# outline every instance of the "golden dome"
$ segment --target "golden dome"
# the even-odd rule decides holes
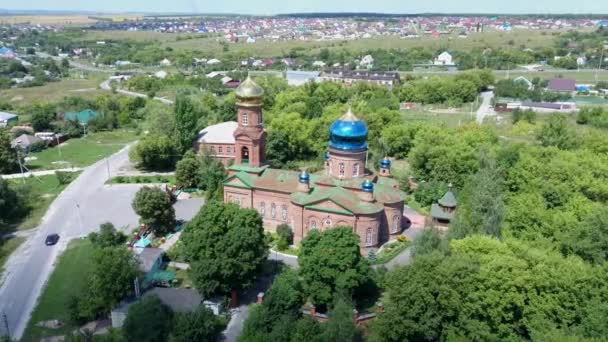
[[[264,92],[263,88],[253,81],[249,75],[246,80],[239,85],[236,90],[236,96],[239,98],[246,99],[259,98],[263,96]]]

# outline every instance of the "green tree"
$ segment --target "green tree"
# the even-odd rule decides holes
[[[190,272],[194,283],[198,290],[205,296],[211,295],[215,293],[227,293],[233,290],[240,290],[250,286],[261,270],[268,253],[264,237],[262,219],[256,211],[251,209],[241,209],[237,205],[217,202],[208,202],[200,211],[187,225],[183,233],[184,253],[192,267]]]
[[[201,164],[198,175],[198,184],[200,189],[205,191],[206,197],[208,200],[212,199],[219,200],[223,200],[223,182],[227,175],[226,171],[222,163],[207,154],[203,154],[201,158]]]
[[[388,126],[383,129],[381,134],[382,146],[385,150],[384,152],[389,156],[397,158],[406,158],[411,148],[413,147],[416,134],[423,126],[415,124],[406,125],[400,124],[398,125],[394,125]]]
[[[30,121],[34,130],[38,132],[50,130],[52,127],[52,123],[55,119],[56,114],[55,111],[55,106],[50,104],[36,104],[30,108],[31,117]]]
[[[140,216],[140,221],[155,232],[155,234],[160,235],[172,231],[175,223],[175,212],[168,194],[161,190],[161,188],[144,186],[137,192],[133,201],[132,206],[136,214]]]
[[[292,152],[289,146],[289,139],[287,134],[282,131],[274,130],[269,132],[268,137],[266,143],[266,157],[269,162],[273,167],[278,168],[282,168],[287,162],[293,158]]]
[[[101,314],[107,313],[122,300],[133,293],[133,281],[138,275],[138,268],[137,263],[132,252],[126,248],[121,246],[114,247],[96,248],[93,255],[93,267],[86,283],[85,288],[80,296],[74,298],[72,302],[68,303],[70,314],[75,321],[84,321],[92,319]]]
[[[361,256],[359,248],[359,238],[350,227],[337,227],[320,233],[315,230],[311,231],[302,242],[301,249],[299,256],[300,274],[303,279],[305,291],[315,305],[324,306],[330,304],[337,289],[352,295],[356,290],[365,284],[370,279],[369,266],[365,259]]]
[[[325,341],[342,341],[346,342],[350,341],[354,342],[359,340],[359,335],[354,322],[354,308],[351,302],[345,299],[344,296],[338,295],[331,311],[330,310],[328,320],[323,327],[323,335]]]
[[[138,342],[142,341],[153,342],[166,342],[171,330],[172,320],[172,314],[171,309],[161,302],[157,296],[153,296],[147,296],[130,306],[122,329],[127,341],[132,342]]]
[[[198,175],[201,165],[201,164],[197,157],[193,151],[188,151],[181,160],[177,163],[176,168],[175,174],[176,180],[176,185],[180,188],[194,188],[198,186],[199,179]]]
[[[537,138],[540,142],[542,146],[554,146],[563,149],[573,149],[577,144],[575,131],[570,127],[568,125],[566,116],[557,113],[551,115],[549,119],[541,128],[537,136]]]
[[[293,233],[291,228],[286,224],[282,224],[277,227],[276,231],[278,236],[277,245],[277,249],[283,251],[281,250],[285,250],[292,244],[293,240]]]
[[[207,341],[214,341],[218,339],[224,327],[224,326],[217,316],[215,316],[211,310],[201,305],[197,310],[191,313],[178,313],[174,316],[169,341],[174,342]]]
[[[305,316],[298,320],[295,326],[292,337],[290,342],[319,342],[323,341],[322,329],[321,325],[309,316]]]
[[[580,256],[585,260],[593,263],[600,264],[608,260],[608,207],[602,206],[588,214],[576,228],[570,230],[562,244],[562,250],[567,254],[573,253]]]
[[[181,155],[188,150],[193,148],[194,141],[197,133],[197,123],[199,118],[199,114],[194,104],[186,94],[181,93],[177,95],[175,106],[175,118],[176,130],[175,135],[177,150]]]
[[[130,155],[132,160],[136,161],[143,168],[151,170],[164,170],[171,169],[174,167],[179,154],[173,141],[167,136],[153,136],[149,135],[141,139],[132,151]]]
[[[502,174],[496,165],[495,161],[489,157],[486,156],[482,158],[480,169],[471,177],[466,182],[464,188],[459,197],[460,198],[458,207],[454,221],[450,227],[449,234],[450,238],[461,238],[475,234],[484,234],[499,237],[501,236],[501,227],[505,211],[505,207],[502,194]]]
[[[19,170],[18,155],[16,150],[11,147],[11,140],[10,135],[6,129],[0,129],[0,174],[12,173]]]
[[[109,222],[105,222],[100,225],[100,232],[91,232],[88,237],[92,244],[96,247],[102,248],[119,246],[123,244],[127,241],[127,236],[123,233],[116,230],[113,224]]]
[[[412,256],[415,257],[426,255],[436,252],[444,253],[447,252],[447,240],[443,238],[442,234],[438,229],[434,228],[427,228],[423,230],[414,238],[411,251]]]
[[[5,179],[0,178],[0,227],[4,228],[4,226],[15,219],[24,215],[27,210],[23,198],[19,196],[19,193],[9,186],[9,184]],[[2,233],[2,229],[0,229],[0,233]]]

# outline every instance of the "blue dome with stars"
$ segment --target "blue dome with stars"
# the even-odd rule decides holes
[[[355,150],[367,148],[367,141],[368,129],[364,122],[358,119],[352,112],[349,107],[349,111],[333,123],[330,128],[330,139],[329,146],[332,148],[344,150]]]

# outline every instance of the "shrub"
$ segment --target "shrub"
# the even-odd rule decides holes
[[[278,237],[277,242],[277,249],[283,251],[281,250],[286,250],[293,242],[293,233],[291,228],[286,224],[282,224],[277,227],[277,233]]]
[[[72,173],[69,172],[55,171],[55,175],[59,184],[61,185],[65,185],[70,183],[71,182],[73,177]]]

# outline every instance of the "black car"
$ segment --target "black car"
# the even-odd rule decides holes
[[[45,244],[48,246],[50,246],[54,245],[58,242],[59,238],[60,238],[58,234],[51,234],[47,236],[45,240]]]

